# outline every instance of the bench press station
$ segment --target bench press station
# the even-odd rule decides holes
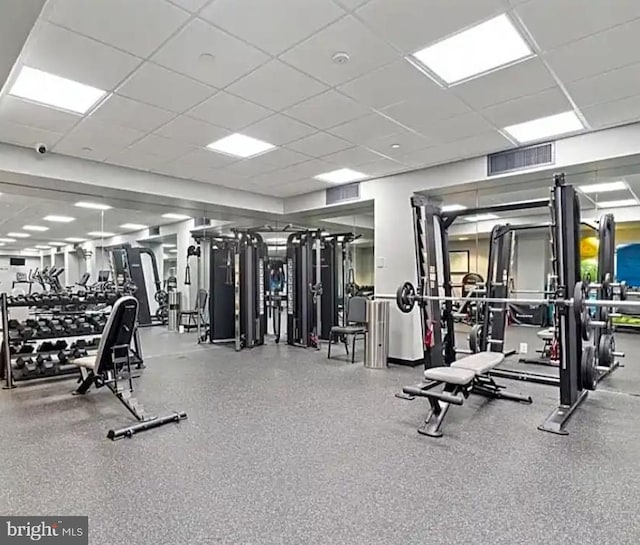
[[[463,405],[464,399],[468,397],[471,393],[497,399],[506,399],[529,404],[533,402],[531,397],[505,392],[503,386],[496,383],[487,373],[495,367],[504,361],[504,354],[497,352],[480,352],[455,361],[449,366],[427,368],[424,372],[425,381],[413,386],[403,387],[403,394],[397,396],[405,399],[412,400],[416,397],[426,397],[431,405],[431,409],[423,425],[418,429],[419,433],[432,437],[439,437],[443,435],[441,429],[445,417],[451,405]],[[435,387],[443,385],[442,390],[434,391]]]
[[[130,437],[139,432],[158,427],[170,422],[179,422],[187,417],[186,412],[177,412],[161,417],[149,417],[145,416],[142,406],[133,396],[133,377],[130,362],[130,346],[137,324],[139,302],[133,296],[123,296],[115,302],[102,334],[97,354],[73,360],[80,368],[81,374],[80,384],[73,395],[85,395],[94,384],[97,389],[106,386],[139,422],[132,426],[108,432],[108,438],[115,440],[124,437]],[[122,387],[123,381],[129,385]]]

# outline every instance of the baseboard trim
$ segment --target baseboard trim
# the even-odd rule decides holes
[[[414,367],[424,364],[424,359],[420,358],[415,360],[411,360],[393,357],[388,357],[388,363],[392,364],[399,365]]]

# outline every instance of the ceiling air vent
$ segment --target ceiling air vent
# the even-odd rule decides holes
[[[342,185],[326,189],[326,205],[335,204],[346,201],[360,199],[359,183],[351,183],[353,184]]]
[[[522,170],[542,165],[550,165],[554,163],[554,142],[492,154],[487,156],[488,172],[489,176]]]
[[[194,227],[206,227],[211,225],[211,220],[208,218],[202,217],[198,217],[194,219]]]
[[[154,226],[149,228],[149,236],[159,236],[160,234],[160,227],[158,226]]]

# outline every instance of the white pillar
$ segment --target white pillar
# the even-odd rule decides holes
[[[416,285],[416,270],[412,213],[410,203],[411,193],[399,190],[391,184],[381,184],[379,193],[375,199],[375,236],[374,257],[375,293],[394,294],[400,284],[408,280]],[[419,315],[416,308],[411,314],[404,314],[399,311],[394,301],[390,301],[390,357],[405,360],[414,361],[423,358],[421,337],[422,337]]]

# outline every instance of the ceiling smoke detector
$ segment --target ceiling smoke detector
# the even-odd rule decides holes
[[[336,64],[340,65],[345,64],[349,62],[350,58],[349,54],[345,52],[336,52],[332,57],[332,61]]]

